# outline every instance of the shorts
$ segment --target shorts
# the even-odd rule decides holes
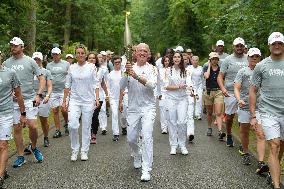
[[[63,102],[64,92],[60,93],[52,93],[50,96],[50,101],[49,99],[50,105],[52,108],[56,108],[62,105]]]
[[[280,138],[280,140],[284,141],[284,119],[282,116],[281,118],[274,116],[266,114],[260,113],[262,127],[265,135],[266,140],[270,140]]]
[[[238,104],[237,100],[233,94],[228,94],[231,96],[227,97],[224,97],[225,109],[225,113],[228,115],[232,115],[236,113],[238,108]]]
[[[243,123],[250,123],[251,117],[250,112],[248,111],[243,110],[239,109],[237,110],[238,118],[238,122]],[[260,116],[258,112],[256,112],[256,118],[259,125],[261,124]]]
[[[216,90],[218,91],[210,91],[210,94],[208,94],[206,90],[204,93],[204,101],[205,105],[209,106],[212,105],[219,103],[222,104],[224,103],[224,97],[221,90]]]
[[[0,140],[9,140],[13,138],[12,135],[13,118],[13,114],[7,114],[9,115],[1,116],[0,117]]]
[[[37,118],[38,111],[38,107],[33,107],[33,100],[26,100],[28,101],[24,101],[25,108],[26,114],[26,118],[29,120],[36,120]],[[19,124],[20,122],[20,118],[21,114],[20,109],[17,103],[15,104],[14,105],[14,116],[13,120],[14,119],[13,123],[15,124]]]
[[[49,102],[45,104],[44,104],[42,100],[41,102],[38,109],[38,115],[41,117],[45,117],[45,118],[49,117],[50,109],[50,104]]]

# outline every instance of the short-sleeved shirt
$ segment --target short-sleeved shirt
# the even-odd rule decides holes
[[[235,56],[235,54],[230,54],[232,55],[227,56],[222,63],[220,68],[220,72],[224,73],[225,77],[225,87],[229,93],[234,94],[234,81],[237,74],[240,69],[248,66],[247,56],[245,55],[244,55],[240,58]]]
[[[220,67],[218,66],[216,71],[213,70],[211,66],[210,69],[210,74],[208,79],[206,79],[206,89],[215,89],[219,88],[219,86],[217,80],[218,75],[220,70]],[[204,66],[203,69],[203,73],[207,72],[208,68],[208,64]]]
[[[48,70],[44,68],[40,68],[42,73],[43,73],[43,75],[45,79],[46,84],[42,94],[43,94],[44,97],[47,93],[47,81],[52,80],[52,76],[49,70]],[[34,77],[34,90],[38,90],[39,86],[39,82],[37,77]]]
[[[259,105],[259,109],[260,113],[268,114],[273,116],[282,117],[284,116],[284,60],[276,61],[272,60],[269,56],[267,58],[258,63],[255,68],[253,72],[252,79],[251,81],[253,85],[259,88],[260,96]]]
[[[248,67],[243,67],[245,68],[240,69],[236,76],[234,83],[240,83],[241,85],[240,94],[240,98],[245,102],[245,106],[244,107],[240,107],[240,109],[247,111],[249,111],[249,88],[251,84],[251,80],[253,72],[253,70]],[[258,104],[257,102],[256,105]],[[258,97],[257,98],[258,100]],[[257,110],[257,107],[256,108]]]
[[[70,66],[70,65],[67,61],[63,60],[60,60],[60,61],[56,63],[53,61],[47,64],[46,69],[49,70],[53,78],[53,93],[63,93],[65,87],[66,75],[68,74],[68,70]]]
[[[24,55],[22,55],[24,56],[18,59],[14,58],[13,56],[6,60],[3,64],[5,67],[10,68],[16,71],[16,73],[21,82],[21,89],[24,100],[30,100],[35,98],[36,92],[33,87],[34,80],[34,76],[38,76],[42,75],[42,73],[39,67],[35,61],[31,57]]]
[[[0,69],[0,116],[4,116],[8,114],[12,114],[14,110],[13,103],[13,90],[21,85],[20,81],[15,71],[9,68],[3,67],[1,68]]]

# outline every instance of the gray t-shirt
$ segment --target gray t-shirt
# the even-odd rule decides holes
[[[247,111],[249,111],[249,88],[251,84],[251,80],[253,72],[249,67],[245,67],[241,69],[238,72],[234,81],[236,83],[241,83],[240,98],[246,103],[244,107],[240,108],[241,109]],[[258,96],[257,99],[259,99]],[[257,102],[256,104],[258,104]],[[257,110],[257,107],[256,108]]]
[[[255,68],[252,77],[252,85],[253,85],[259,88],[260,96],[259,109],[260,113],[263,113],[283,118],[284,114],[284,60],[278,61],[273,61],[269,56],[267,58],[258,63]]]
[[[0,67],[0,116],[5,116],[8,114],[12,114],[14,110],[13,101],[13,96],[12,94],[14,89],[21,85],[20,81],[17,76],[15,71],[9,68],[3,67],[2,66],[2,70]]]
[[[42,93],[44,97],[47,93],[47,81],[52,80],[52,76],[49,70],[48,70],[44,68],[40,68],[41,72],[42,72],[45,79],[46,83],[43,93]],[[36,76],[34,78],[34,90],[35,90],[37,91],[39,87],[39,82]]]
[[[36,92],[33,87],[34,77],[34,76],[38,76],[42,75],[41,71],[35,61],[30,57],[25,55],[21,58],[17,59],[13,57],[13,56],[6,60],[3,64],[5,67],[10,68],[16,71],[16,73],[21,82],[21,89],[24,100],[30,100],[35,98]]]
[[[234,86],[233,88],[235,78],[238,72],[241,68],[249,66],[248,65],[247,56],[245,56],[245,55],[240,58],[236,57],[234,54],[230,54],[232,55],[227,56],[222,63],[220,68],[220,72],[224,73],[225,77],[225,87],[230,94],[234,94]]]
[[[67,73],[68,75],[68,70],[70,65],[67,61],[63,60],[60,60],[60,61],[56,63],[54,62],[53,61],[47,64],[46,69],[50,71],[53,78],[53,93],[63,93],[65,87],[66,77]]]

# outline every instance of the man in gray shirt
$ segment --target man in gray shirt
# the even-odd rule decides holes
[[[280,188],[280,165],[283,153],[284,147],[284,76],[284,37],[282,33],[278,32],[273,32],[268,39],[268,43],[270,52],[270,56],[258,63],[255,68],[252,77],[252,84],[250,88],[249,95],[251,118],[251,123],[255,125],[256,113],[255,111],[256,107],[256,95],[259,89],[260,95],[259,105],[258,103],[262,127],[264,131],[266,140],[268,141],[269,147],[269,164],[272,180],[274,184],[274,188]]]
[[[5,179],[9,176],[6,170],[6,166],[8,158],[8,141],[12,138],[13,114],[14,109],[13,106],[13,92],[17,99],[21,114],[20,121],[22,126],[26,121],[26,115],[23,97],[22,96],[20,86],[20,82],[14,70],[1,66],[1,59],[0,61],[0,117],[0,144],[1,148],[0,155],[0,188],[2,188]]]
[[[52,52],[53,61],[47,64],[46,69],[50,71],[53,78],[53,88],[52,93],[50,97],[50,102],[54,116],[54,121],[56,129],[55,134],[54,132],[53,138],[58,138],[62,136],[60,129],[60,125],[59,108],[61,108],[61,110],[63,117],[65,121],[65,134],[67,135],[69,134],[68,127],[67,122],[68,124],[68,112],[64,111],[61,107],[61,106],[63,102],[63,97],[65,85],[66,77],[70,64],[66,61],[61,59],[61,50],[57,47],[56,47],[52,49],[51,54]]]
[[[238,37],[233,42],[234,53],[230,55],[225,58],[221,65],[220,71],[218,76],[217,81],[225,97],[224,99],[225,107],[226,120],[227,138],[227,146],[232,147],[234,146],[231,131],[234,115],[236,113],[237,109],[237,101],[234,95],[234,88],[233,86],[235,77],[236,77],[238,71],[242,68],[248,66],[247,56],[244,53],[244,48],[245,42],[242,38]]]
[[[23,51],[24,49],[24,44],[22,40],[18,37],[14,37],[10,42],[11,54],[13,55],[3,63],[4,66],[15,70],[18,77],[22,84],[21,87],[25,105],[26,109],[27,123],[29,127],[29,135],[32,145],[32,151],[35,157],[38,162],[42,162],[43,157],[40,151],[36,146],[37,141],[38,137],[37,124],[37,120],[38,106],[40,103],[43,89],[45,84],[45,80],[37,64],[31,57],[24,55]],[[17,103],[14,103],[14,133],[17,150],[19,155],[13,165],[14,168],[22,166],[25,163],[23,141],[22,130],[22,126],[18,123],[20,123],[21,112],[19,107]],[[37,76],[39,83],[39,88],[37,94],[33,87],[34,76]]]

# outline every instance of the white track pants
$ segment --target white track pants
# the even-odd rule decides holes
[[[122,128],[126,128],[128,126],[127,119],[128,103],[128,94],[125,94],[123,97],[123,110],[121,114],[120,120],[121,126]]]
[[[106,107],[106,102],[107,101],[103,100],[103,103],[100,110],[98,118],[99,118],[100,128],[103,130],[105,130],[107,126],[107,122]]]
[[[187,124],[188,110],[188,100],[189,99],[185,98],[184,99],[176,100],[167,99],[167,101],[169,112],[169,138],[170,146],[173,147],[185,147],[186,137]]]
[[[156,114],[154,109],[148,109],[141,112],[135,112],[128,113],[128,115],[127,120],[129,125],[127,128],[127,140],[134,155],[138,155],[140,151],[140,146],[138,143],[138,137],[140,137],[139,133],[140,133],[141,130],[142,139],[141,143],[142,163],[142,171],[151,171],[152,169],[153,157],[153,135],[152,137],[154,123]]]
[[[110,105],[112,113],[112,127],[113,135],[119,135],[119,131],[118,116],[118,112],[119,100],[114,99],[110,99]]]
[[[160,116],[161,130],[163,130],[168,128],[168,110],[166,104],[166,102],[167,104],[166,99],[161,99],[159,102],[160,112]]]
[[[195,89],[197,94],[199,98],[199,99],[195,101],[195,116],[198,117],[202,117],[202,103],[203,89],[203,85],[202,85],[200,86],[199,86]]]
[[[80,145],[79,138],[79,134],[78,130],[80,125],[79,120],[81,113],[82,115],[82,146],[81,151],[88,152],[89,150],[91,131],[91,127],[92,117],[94,109],[94,104],[88,104],[75,102],[71,100],[70,100],[69,104],[68,119],[69,117],[68,125],[70,133],[71,147],[73,151],[75,151],[79,152]]]
[[[195,128],[193,116],[194,110],[194,98],[189,96],[188,99],[188,114],[187,129],[187,136],[192,135],[194,135],[194,132]]]

